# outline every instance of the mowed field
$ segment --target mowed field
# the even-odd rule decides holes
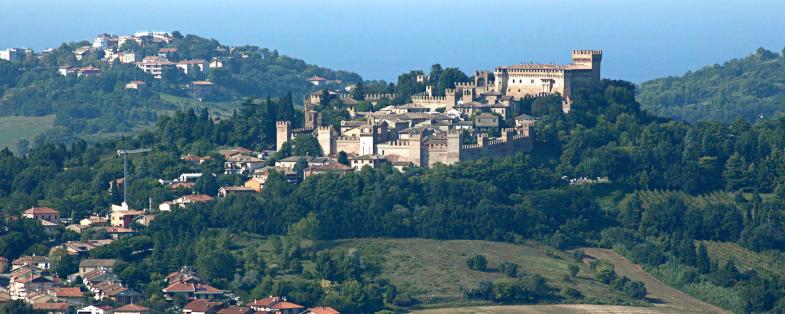
[[[37,136],[54,127],[55,115],[49,115],[38,117],[14,116],[0,117],[0,149],[7,147],[14,150],[18,141],[22,139],[26,139],[32,143],[36,136]]]
[[[483,241],[456,240],[452,241],[421,239],[354,239],[331,242],[333,249],[349,250],[354,249],[372,257],[380,267],[379,272],[381,277],[390,280],[400,291],[408,293],[420,301],[422,307],[436,307],[450,305],[487,305],[481,302],[470,302],[463,298],[463,291],[476,287],[481,281],[491,281],[508,278],[495,269],[500,263],[507,261],[519,264],[520,271],[541,275],[547,279],[549,284],[560,291],[569,287],[579,290],[585,297],[581,302],[593,304],[605,304],[648,305],[629,298],[594,279],[587,265],[577,263],[581,268],[576,279],[564,280],[568,275],[568,265],[576,264],[570,254],[532,243],[517,244]],[[484,255],[488,259],[489,271],[477,271],[469,269],[466,265],[466,260],[476,254]]]

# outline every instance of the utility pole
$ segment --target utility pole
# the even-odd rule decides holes
[[[118,155],[122,155],[123,157],[124,182],[123,187],[123,203],[127,205],[127,189],[130,182],[128,177],[127,166],[127,159],[129,154],[135,154],[144,153],[152,150],[149,148],[139,148],[141,149],[127,150],[117,150]]]

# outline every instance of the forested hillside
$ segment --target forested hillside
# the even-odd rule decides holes
[[[185,75],[180,69],[165,70],[161,79],[156,79],[141,70],[133,63],[107,62],[101,50],[86,54],[79,61],[74,54],[80,47],[91,46],[89,41],[65,43],[50,52],[29,54],[22,60],[14,62],[0,61],[0,116],[42,116],[55,115],[54,127],[36,141],[70,142],[78,135],[115,134],[151,126],[163,114],[172,114],[177,108],[184,109],[182,104],[171,100],[173,96],[192,100],[184,103],[192,107],[204,105],[214,113],[219,108],[225,111],[237,108],[238,100],[247,97],[281,97],[289,93],[299,102],[314,86],[305,80],[314,75],[349,83],[362,81],[358,74],[332,70],[309,64],[302,60],[282,55],[276,51],[252,46],[228,47],[215,40],[174,32],[171,43],[150,42],[143,47],[130,40],[118,50],[136,53],[138,63],[145,56],[157,56],[160,48],[176,49],[177,53],[169,56],[170,61],[201,59],[209,61],[215,59],[221,61],[221,67]],[[207,80],[215,84],[213,90],[203,103],[191,98],[187,87],[190,81]],[[100,69],[101,73],[93,76],[61,75],[57,69],[66,66],[77,68],[91,66]],[[145,88],[127,89],[126,84],[135,80],[144,81]],[[30,124],[30,128],[43,127]]]
[[[696,71],[691,71],[679,77],[666,77],[645,82],[641,85],[638,99],[643,107],[660,115],[691,122],[712,120],[730,123],[740,118],[750,122],[758,119],[779,115],[785,112],[785,55],[759,48],[755,53],[744,58],[736,59],[724,63],[705,67]]]
[[[162,276],[184,265],[193,265],[201,276],[222,289],[229,289],[246,301],[273,294],[286,295],[307,305],[330,305],[346,313],[371,313],[383,309],[403,311],[428,300],[415,298],[410,287],[398,287],[380,275],[375,253],[325,247],[337,239],[373,237],[488,240],[515,243],[534,241],[551,246],[551,256],[566,256],[563,250],[584,246],[610,247],[668,279],[671,284],[706,301],[740,313],[785,312],[784,279],[778,274],[739,266],[731,259],[712,258],[703,241],[728,243],[780,259],[785,246],[785,118],[770,118],[753,125],[743,121],[726,124],[711,121],[692,124],[656,117],[638,109],[633,83],[606,80],[601,89],[576,91],[571,113],[543,109],[535,128],[536,141],[534,153],[400,172],[389,166],[340,175],[313,175],[294,185],[281,175],[272,174],[261,193],[237,195],[160,214],[148,227],[138,226],[139,234],[90,251],[92,257],[121,259],[115,270],[123,281],[147,293],[144,304],[161,311],[172,310],[171,304],[161,300]],[[246,103],[241,114],[216,122],[206,113],[184,112],[160,120],[155,129],[121,140],[90,144],[79,141],[70,146],[46,144],[21,157],[8,151],[0,152],[0,206],[5,214],[14,215],[35,204],[49,205],[78,220],[93,212],[106,213],[110,204],[120,201],[107,183],[121,176],[122,163],[113,150],[128,147],[152,147],[154,152],[131,159],[130,204],[137,209],[146,205],[149,197],[156,203],[194,192],[215,194],[215,186],[240,184],[239,176],[222,174],[223,158],[217,154],[201,165],[178,159],[186,153],[202,155],[233,144],[260,148],[272,142],[275,119],[293,114],[290,101],[285,98]],[[564,276],[558,284],[524,265],[509,262],[497,268],[509,277],[462,288],[466,302],[505,303],[578,303],[590,294]],[[102,236],[94,233],[78,235],[61,227],[47,236],[38,223],[26,219],[8,221],[0,236],[0,255],[12,258],[25,254],[47,254],[49,247],[68,240]],[[642,284],[617,275],[611,265],[600,261],[576,272],[617,292],[614,304],[639,304],[646,293]],[[157,178],[172,178],[183,172],[203,172],[193,190],[172,190],[158,183]],[[283,154],[319,154],[312,137],[303,136],[283,149]],[[485,257],[467,255],[467,268],[488,272]],[[607,177],[611,183],[571,184],[569,178]],[[65,274],[75,271],[73,261],[54,266]],[[535,100],[531,108],[549,106],[548,99]]]

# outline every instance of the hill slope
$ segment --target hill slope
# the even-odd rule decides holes
[[[633,300],[595,280],[587,265],[582,265],[577,278],[568,282],[562,279],[568,275],[568,265],[574,264],[573,259],[568,253],[531,243],[517,244],[484,241],[458,240],[447,241],[413,238],[415,239],[366,239],[344,240],[333,242],[337,249],[356,249],[365,254],[381,258],[381,277],[389,280],[398,287],[401,292],[408,293],[426,306],[464,304],[469,301],[463,298],[463,291],[474,288],[482,281],[491,281],[505,278],[505,275],[494,269],[503,262],[508,261],[520,265],[521,271],[540,275],[546,278],[549,284],[558,289],[575,288],[585,296],[583,302],[603,304],[644,304]],[[487,257],[490,271],[477,271],[469,269],[465,263],[468,258],[478,254]]]
[[[694,72],[688,72],[682,76],[661,78],[645,82],[641,85],[638,99],[643,108],[650,110],[660,115],[690,121],[716,120],[726,122],[732,122],[739,118],[751,121],[757,119],[782,114],[785,110],[785,56],[760,48],[754,53],[744,58],[731,60],[721,65],[717,64],[705,67]]]

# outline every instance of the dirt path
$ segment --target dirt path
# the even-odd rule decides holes
[[[718,307],[696,299],[681,291],[666,285],[649,274],[638,265],[631,262],[622,256],[611,250],[595,248],[587,248],[583,250],[590,257],[597,259],[606,260],[613,264],[617,273],[628,277],[631,279],[644,282],[648,292],[647,296],[656,307],[664,310],[669,313],[730,313],[730,312]]]

